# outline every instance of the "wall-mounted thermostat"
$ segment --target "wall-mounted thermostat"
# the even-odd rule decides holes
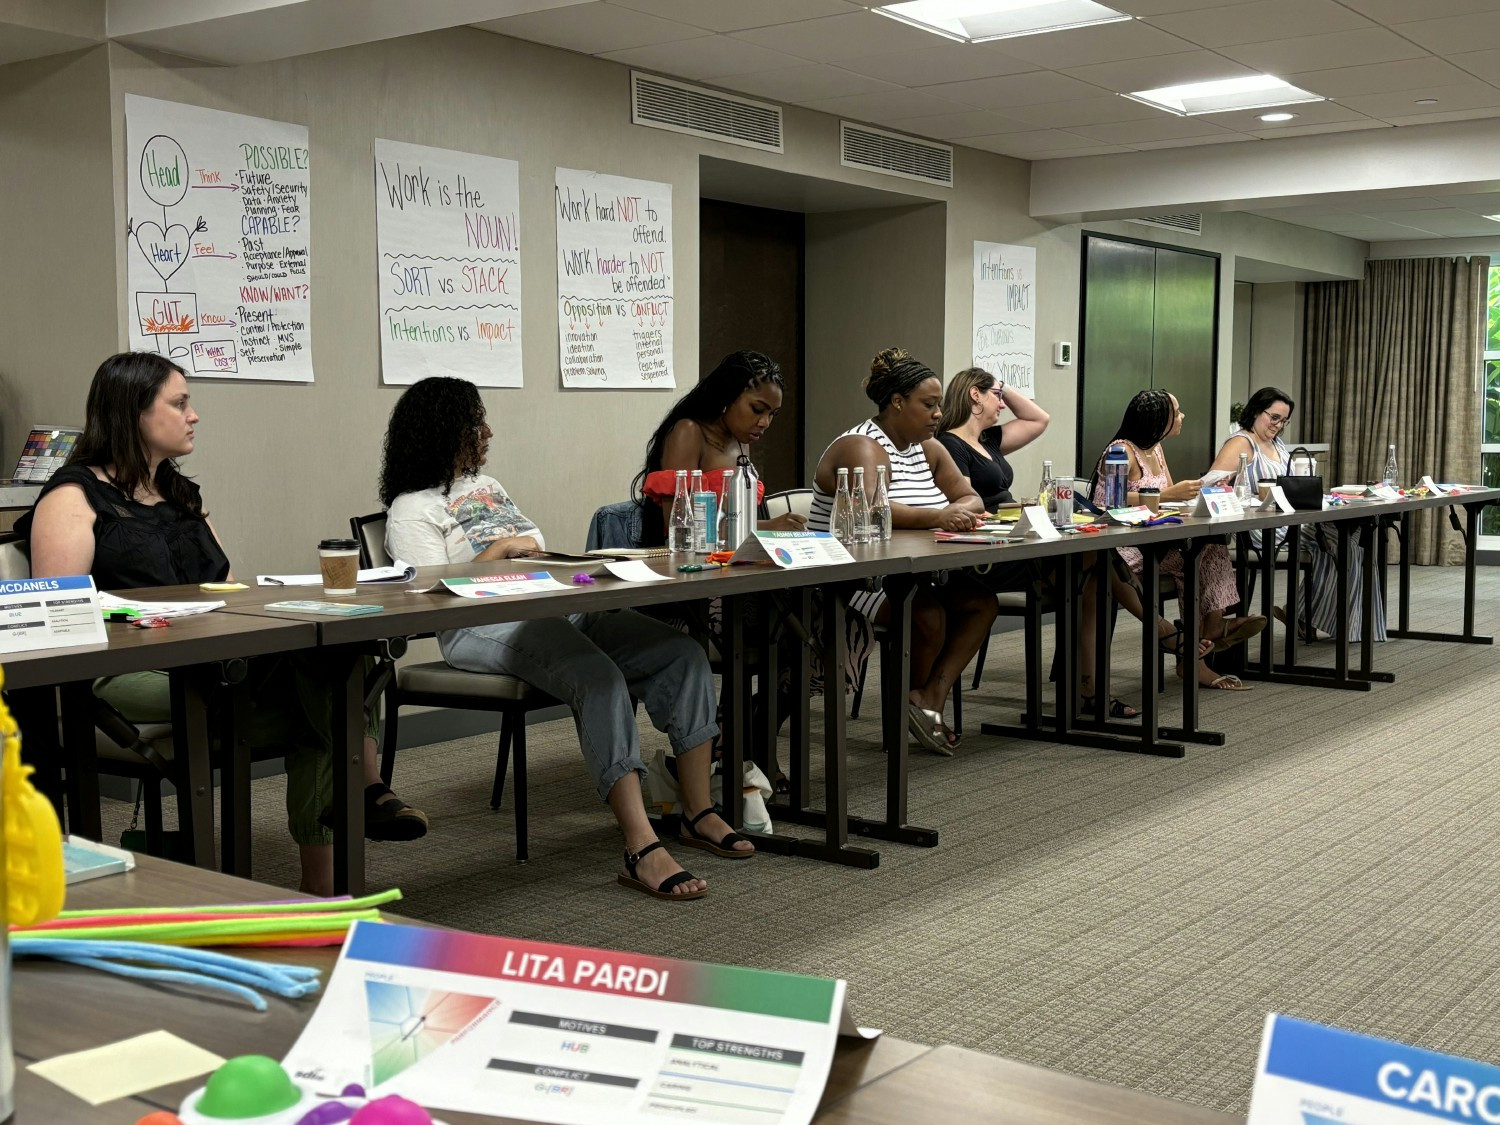
[[[1053,362],[1055,366],[1066,367],[1071,365],[1073,356],[1072,342],[1060,341],[1054,344],[1054,355]]]

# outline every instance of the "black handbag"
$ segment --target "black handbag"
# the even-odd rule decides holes
[[[1322,510],[1324,492],[1322,475],[1283,475],[1276,478],[1276,482],[1289,502],[1295,510]],[[1299,452],[1306,458],[1310,466],[1315,462],[1310,452],[1304,446],[1298,446],[1292,450],[1288,457],[1287,466],[1289,471]]]

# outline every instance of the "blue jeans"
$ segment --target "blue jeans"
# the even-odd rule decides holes
[[[718,732],[714,686],[707,658],[698,644],[665,624],[630,610],[507,623],[443,632],[438,639],[444,660],[459,670],[512,675],[567,704],[572,710],[584,759],[601,799],[629,772],[645,775],[632,699],[643,702],[654,726],[669,737],[674,753],[680,754],[711,740]]]

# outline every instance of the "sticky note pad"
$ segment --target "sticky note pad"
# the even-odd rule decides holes
[[[167,1031],[159,1030],[100,1047],[59,1056],[32,1064],[27,1068],[94,1106],[166,1085],[209,1074],[226,1060]]]

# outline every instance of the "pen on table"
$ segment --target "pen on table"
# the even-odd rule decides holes
[[[704,565],[700,564],[684,564],[677,567],[678,573],[691,572],[700,572],[706,569]]]

